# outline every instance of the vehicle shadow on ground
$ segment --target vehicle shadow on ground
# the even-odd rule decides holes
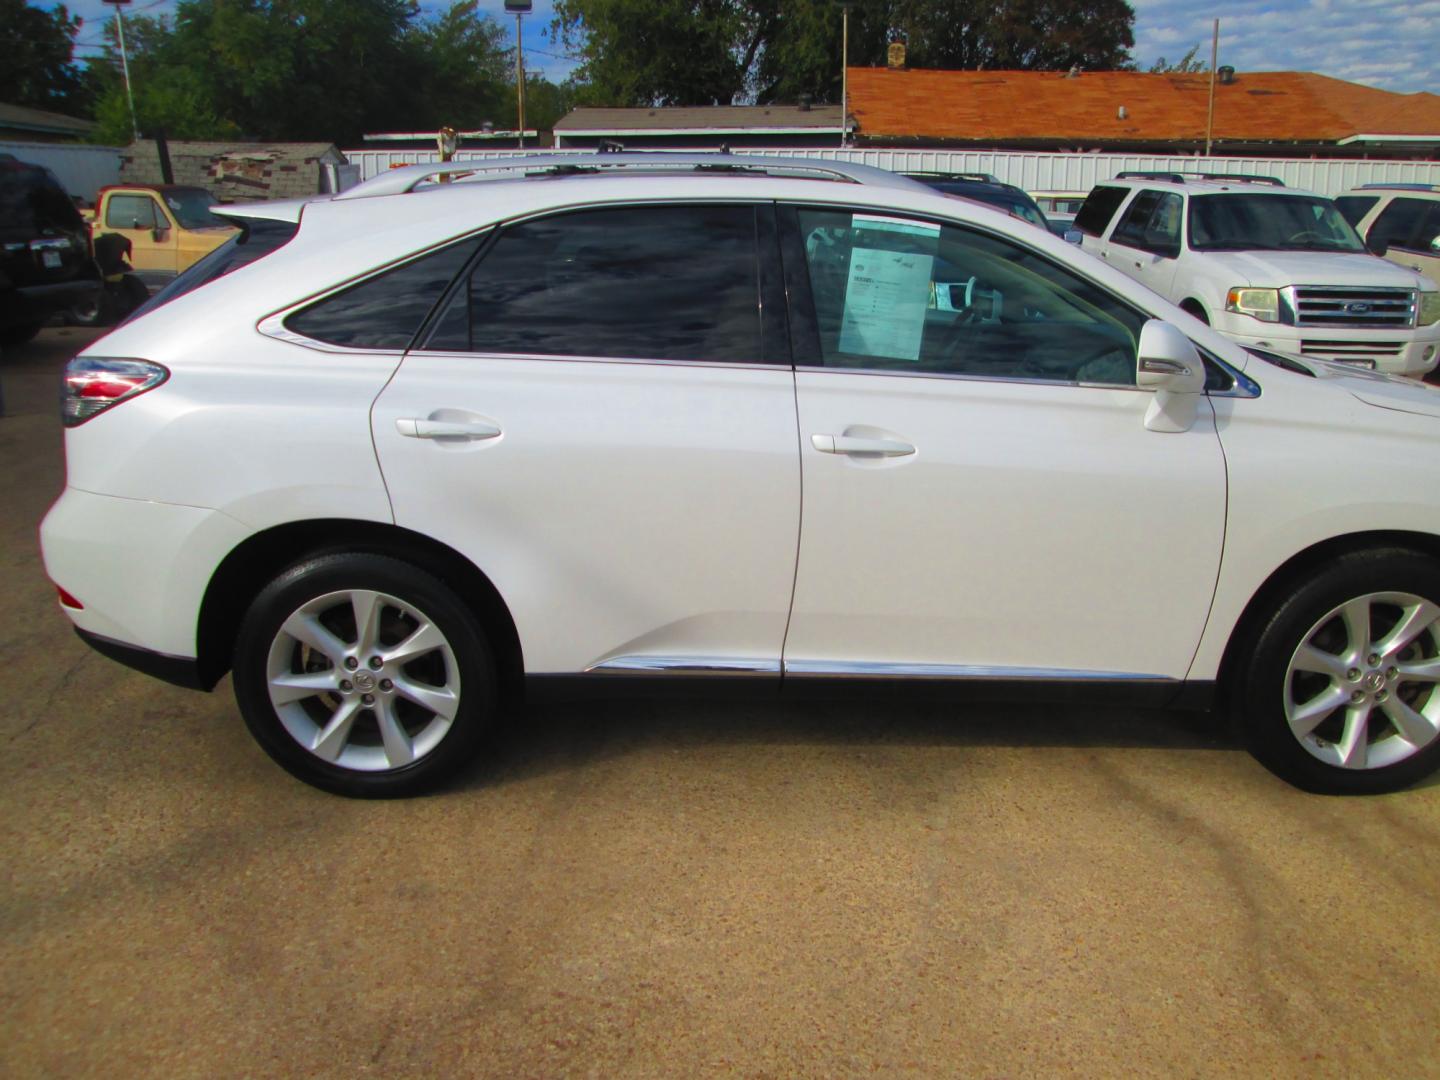
[[[861,701],[735,703],[719,701],[610,700],[580,703],[531,705],[509,717],[493,737],[490,752],[461,776],[458,787],[491,786],[584,767],[654,748],[680,751],[732,746],[893,747],[1004,748],[1140,748],[1186,750],[1243,750],[1222,713],[1068,706]]]

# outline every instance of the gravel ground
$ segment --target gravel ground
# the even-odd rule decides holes
[[[543,1076],[1134,1075],[1440,1076],[1440,784],[1367,801],[1309,797],[1270,777],[1205,717],[1124,711],[851,703],[805,706],[627,703],[528,709],[494,755],[445,794],[393,804],[347,801],[305,788],[269,762],[244,732],[226,683],[209,696],[166,687],[90,653],[70,632],[39,567],[34,527],[63,482],[54,373],[90,332],[52,330],[0,361],[10,415],[0,421],[0,566],[9,615],[0,625],[0,869],[0,1076]]]

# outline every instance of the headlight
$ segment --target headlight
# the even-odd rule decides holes
[[[1417,318],[1417,326],[1428,326],[1440,321],[1440,291],[1427,291],[1419,293],[1419,300]]]
[[[1279,291],[1275,289],[1247,288],[1238,287],[1228,291],[1225,307],[1226,311],[1244,314],[1265,322],[1279,322]]]

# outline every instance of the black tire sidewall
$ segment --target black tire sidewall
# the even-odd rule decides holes
[[[262,748],[292,775],[319,788],[343,795],[381,798],[411,795],[436,787],[473,758],[496,713],[496,681],[492,654],[479,621],[448,586],[432,575],[404,561],[384,555],[359,553],[321,555],[289,567],[259,593],[239,625],[232,673],[235,693],[245,723]],[[461,685],[460,704],[450,728],[438,745],[416,762],[395,770],[376,773],[352,770],[323,761],[296,742],[285,728],[268,697],[268,659],[270,647],[283,622],[302,605],[320,595],[350,589],[370,589],[392,595],[419,608],[444,634],[456,659]]]
[[[1405,789],[1440,767],[1440,739],[1401,762],[1376,769],[1346,769],[1326,764],[1309,753],[1290,730],[1284,710],[1285,678],[1293,653],[1317,621],[1345,601],[1374,592],[1408,592],[1440,604],[1440,565],[1434,558],[1401,548],[1350,553],[1340,556],[1319,572],[1297,583],[1256,635],[1236,681],[1234,702],[1249,749],[1271,771],[1304,790],[1325,794],[1375,794]]]

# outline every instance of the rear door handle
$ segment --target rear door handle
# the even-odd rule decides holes
[[[825,434],[814,434],[811,438],[812,444],[816,450],[824,453],[843,454],[871,454],[890,457],[910,455],[916,452],[915,446],[898,440]]]
[[[402,436],[426,439],[444,438],[487,439],[498,437],[502,430],[495,424],[484,422],[470,422],[440,421],[421,418],[398,418],[395,423],[398,431]]]

